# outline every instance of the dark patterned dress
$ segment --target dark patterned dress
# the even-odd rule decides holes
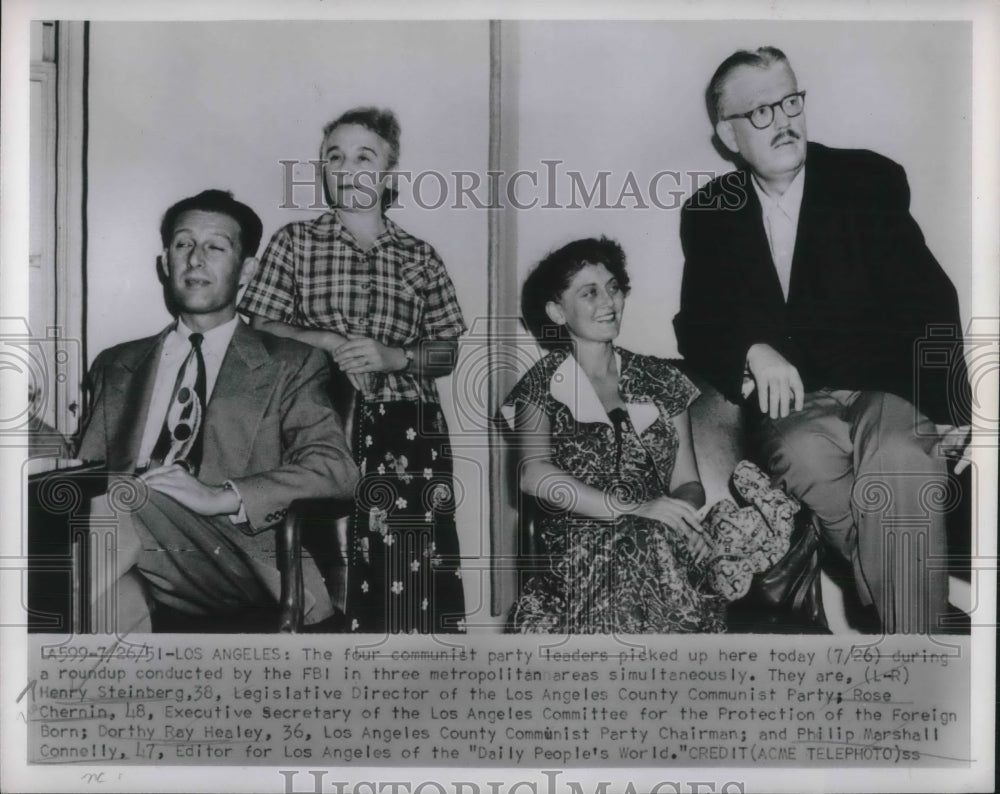
[[[659,522],[625,514],[614,521],[594,519],[540,505],[535,529],[543,552],[549,556],[548,569],[528,580],[512,612],[512,627],[520,632],[616,633],[723,632],[725,600],[696,586],[704,575],[695,566],[685,541]],[[551,426],[551,462],[561,470],[630,504],[668,494],[679,442],[671,418],[683,412],[699,393],[692,383],[665,360],[616,348],[619,358],[620,392],[629,410],[604,414],[592,386],[566,351],[553,351],[543,358],[519,381],[506,400],[505,415],[509,417],[530,407],[543,409]],[[566,379],[576,377],[574,388],[565,389]],[[557,398],[553,392],[569,394],[568,402]]]

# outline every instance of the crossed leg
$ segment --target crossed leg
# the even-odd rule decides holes
[[[947,490],[946,461],[938,455],[935,426],[906,400],[884,392],[825,390],[807,394],[803,409],[779,420],[763,419],[760,426],[761,451],[774,482],[810,508],[819,520],[825,541],[852,565],[861,601],[875,606],[885,633],[930,633],[947,607],[947,574],[943,566],[946,553],[945,514],[939,507]]]
[[[114,516],[114,520],[105,524],[111,531],[102,542],[108,561],[91,597],[98,614],[108,623],[113,617],[118,635],[151,629],[150,608],[160,603],[189,615],[221,615],[261,605],[276,604],[282,586],[276,565],[273,530],[246,536],[224,516],[203,516],[193,513],[170,497],[151,490],[145,502],[133,511],[112,509],[103,496],[91,511],[93,529],[95,516]],[[305,555],[303,559],[306,623],[319,622],[333,614],[333,607],[315,561]]]

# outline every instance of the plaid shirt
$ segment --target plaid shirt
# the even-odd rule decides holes
[[[330,330],[348,337],[369,337],[391,347],[413,346],[423,339],[455,340],[467,329],[449,275],[433,247],[386,219],[386,229],[367,252],[362,250],[335,213],[329,212],[314,220],[289,223],[273,235],[262,257],[258,271],[245,292],[239,307],[242,312],[306,328]],[[435,380],[404,373],[379,373],[369,377],[364,399],[371,401],[418,401],[439,403]]]

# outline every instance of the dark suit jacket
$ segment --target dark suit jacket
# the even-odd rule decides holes
[[[968,380],[961,348],[961,331],[956,290],[924,243],[923,235],[909,212],[909,189],[903,168],[870,150],[834,150],[811,142],[807,152],[804,187],[787,303],[784,298],[771,256],[757,196],[746,169],[721,176],[690,197],[681,214],[681,236],[685,259],[680,312],[674,320],[680,353],[731,401],[739,402],[746,352],[754,342],[771,344],[799,369],[807,391],[823,388],[886,390],[914,402],[934,421],[966,423],[969,415]],[[927,329],[937,326],[929,339]]]
[[[290,502],[298,498],[323,497],[351,498],[359,475],[346,443],[340,419],[329,404],[330,369],[322,352],[298,342],[252,329],[241,321],[237,326],[225,356],[206,411],[203,459],[198,479],[213,486],[232,479],[241,494],[250,526],[243,528],[249,534],[258,533],[282,519]],[[100,353],[91,369],[92,406],[77,457],[87,460],[106,460],[111,472],[132,472],[136,464],[163,340],[170,328],[156,336],[121,344]]]

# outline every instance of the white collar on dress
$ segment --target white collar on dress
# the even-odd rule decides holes
[[[576,421],[580,422],[612,424],[610,419],[596,392],[595,388],[575,357],[570,353],[550,378],[549,390],[552,397],[567,406]],[[656,405],[650,402],[626,402],[626,409],[636,433],[640,434],[656,421],[659,415],[659,411]],[[620,351],[614,351],[617,370],[622,376]]]

